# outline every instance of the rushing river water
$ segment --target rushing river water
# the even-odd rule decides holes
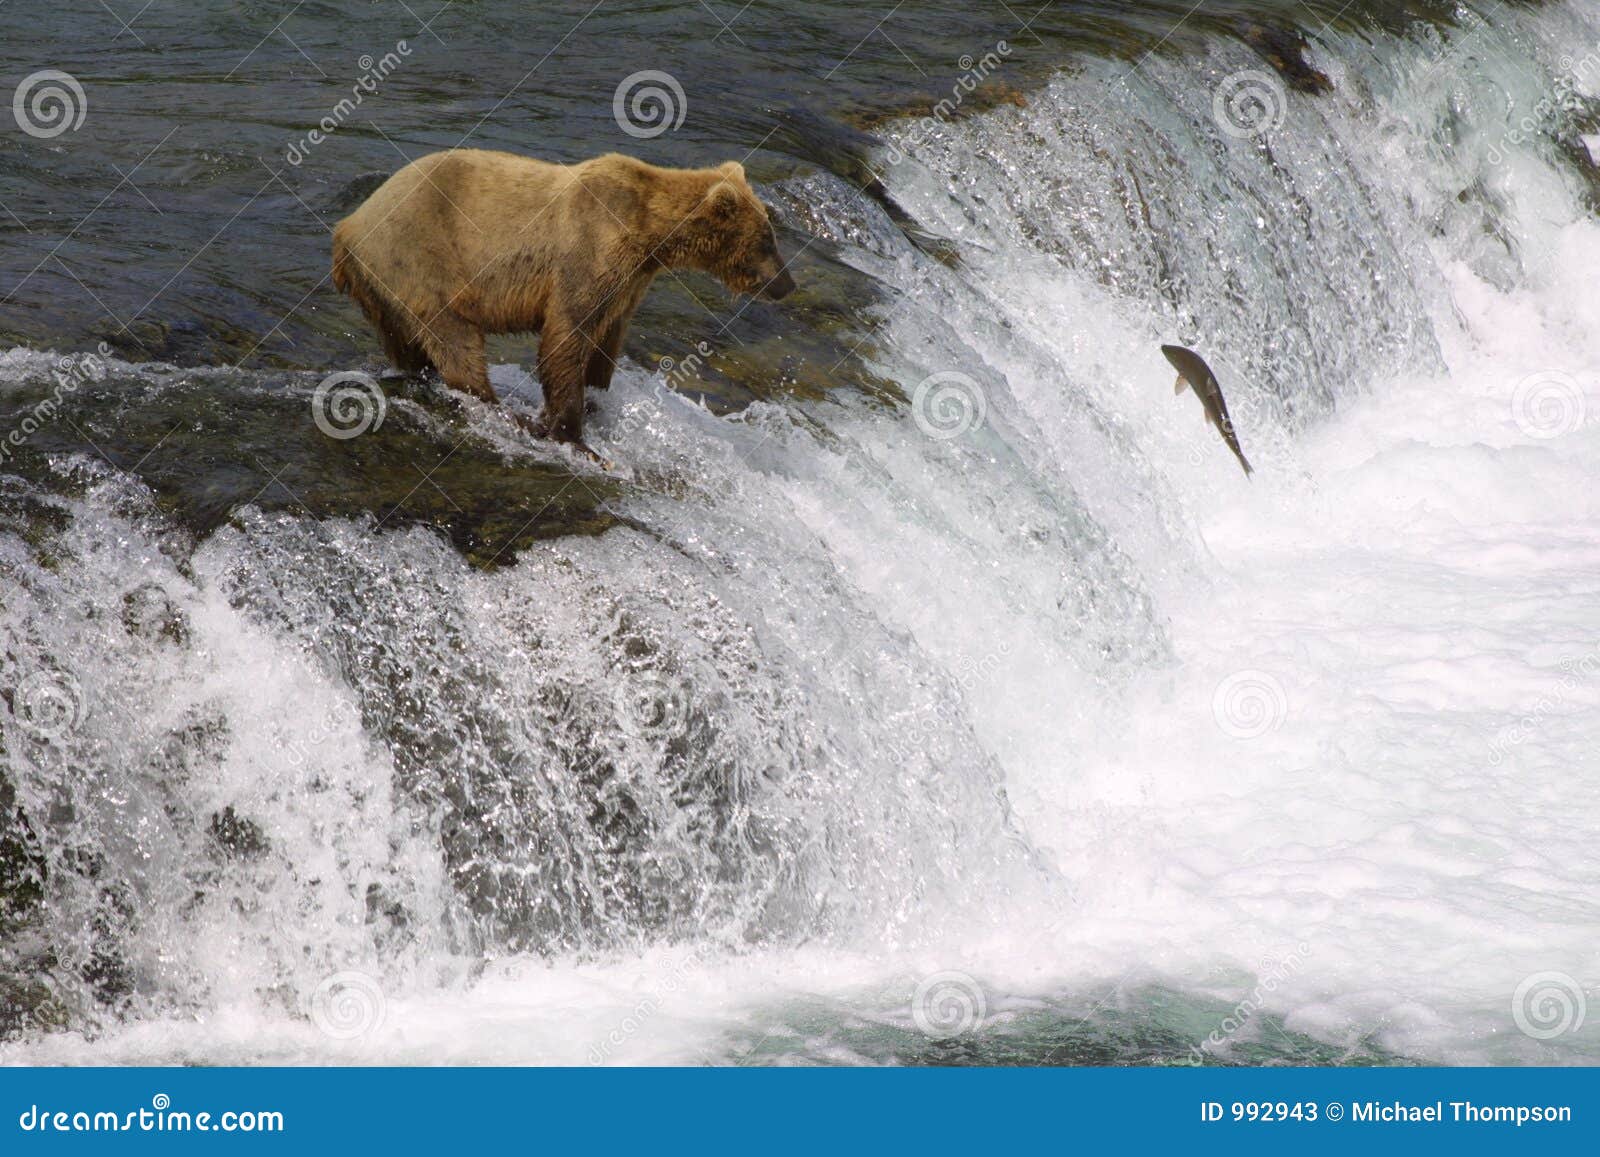
[[[0,1057],[20,1062],[1091,1063],[1596,1062],[1600,853],[1600,552],[1596,548],[1600,196],[1600,12],[1591,4],[885,4],[169,3],[0,5],[0,86],[59,94],[0,119]],[[774,208],[800,290],[782,303],[734,301],[706,278],[662,279],[637,317],[616,382],[589,420],[609,473],[530,440],[503,414],[422,383],[385,378],[383,420],[353,438],[329,436],[313,394],[329,372],[378,368],[376,341],[327,280],[328,228],[405,159],[463,142],[566,160],[616,150],[683,166],[739,158]],[[1246,481],[1158,350],[1190,343],[1216,365],[1256,475]],[[538,405],[528,341],[493,343],[494,380],[512,408]]]

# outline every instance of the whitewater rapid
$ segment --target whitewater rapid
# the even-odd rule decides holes
[[[724,419],[660,389],[660,372],[627,364],[593,422],[642,487],[629,509],[646,526],[533,547],[515,568],[481,575],[422,530],[371,537],[357,524],[247,515],[175,568],[112,482],[86,500],[79,597],[154,575],[187,611],[198,650],[181,665],[140,654],[117,677],[176,728],[201,704],[226,718],[234,745],[216,778],[178,785],[197,815],[247,800],[295,871],[293,886],[236,880],[209,899],[205,922],[170,904],[139,938],[147,972],[181,995],[151,1015],[0,1045],[6,1062],[770,1063],[904,1060],[926,1038],[929,981],[951,985],[979,1036],[1055,1021],[1156,1018],[1172,996],[1199,1003],[1168,1043],[1120,1059],[1177,1064],[1245,998],[1259,1009],[1220,1035],[1223,1060],[1262,1040],[1278,1061],[1302,1060],[1306,1043],[1444,1063],[1600,1061],[1600,1014],[1579,1023],[1600,982],[1600,530],[1600,296],[1593,293],[1600,229],[1544,144],[1505,145],[1506,129],[1591,28],[1565,7],[1459,31],[1459,48],[1329,33],[1314,56],[1338,87],[1320,103],[1294,96],[1271,140],[1212,140],[1211,89],[1255,58],[1233,47],[1193,61],[1155,60],[1116,98],[1112,62],[1083,61],[1029,102],[950,125],[886,177],[899,203],[962,251],[959,269],[934,262],[825,174],[776,193],[827,205],[823,228],[890,291],[869,358],[909,396],[934,373],[978,388],[984,419],[956,438],[925,429],[926,415],[846,395],[799,413],[768,403]],[[606,756],[664,827],[630,860],[668,895],[646,929],[608,871],[604,838],[580,830],[591,802],[557,781],[483,805],[508,896],[527,813],[569,821],[555,906],[528,885],[526,926],[505,933],[462,912],[415,800],[435,790],[372,719],[372,702],[394,693],[485,772],[573,755],[595,696],[662,693],[731,782],[715,784],[649,726],[609,738]],[[1177,338],[1213,356],[1257,475],[1244,479],[1156,348]],[[265,758],[306,718],[327,720],[310,761]],[[375,949],[370,885],[406,915]],[[429,702],[432,674],[454,690],[487,679],[482,703]],[[350,1008],[325,1003],[332,976],[346,976]],[[323,606],[327,591],[362,602],[351,618]]]
[[[382,1023],[355,1041],[332,1041],[309,1022],[263,1013],[251,999],[193,1018],[124,1027],[91,1045],[67,1034],[7,1052],[10,1061],[164,1062],[197,1055],[216,1061],[451,1063],[685,1063],[738,1060],[728,1045],[771,1021],[788,1041],[794,1009],[815,1002],[828,1012],[909,1026],[914,983],[940,970],[964,971],[986,989],[988,1018],[1007,1018],[1057,989],[1087,989],[1107,1003],[1150,982],[1202,987],[1234,1000],[1265,961],[1305,958],[1267,1001],[1290,1028],[1331,1040],[1376,1034],[1401,1053],[1446,1062],[1592,1060],[1592,1029],[1568,1035],[1560,1048],[1519,1034],[1509,1016],[1513,993],[1527,976],[1555,971],[1592,985],[1595,972],[1597,665],[1600,541],[1595,528],[1600,435],[1592,421],[1547,439],[1518,426],[1510,373],[1600,324],[1574,293],[1500,295],[1457,276],[1490,348],[1462,348],[1449,376],[1390,383],[1297,444],[1294,461],[1245,483],[1218,454],[1212,508],[1198,529],[1215,561],[1208,588],[1172,605],[1168,626],[1177,662],[1138,680],[1058,757],[1071,778],[1044,764],[1011,794],[1034,840],[1071,883],[1072,906],[1020,935],[1013,926],[904,954],[796,948],[733,957],[681,947],[601,964],[500,963],[470,986],[387,1000]],[[1218,690],[1243,672],[1267,695],[1266,717],[1219,718]],[[1600,413],[1600,374],[1582,376],[1585,412]],[[796,1049],[810,1059],[851,1060],[821,1040]],[[1570,240],[1600,256],[1600,230],[1585,226]],[[619,1026],[629,1026],[623,1045],[596,1047]]]

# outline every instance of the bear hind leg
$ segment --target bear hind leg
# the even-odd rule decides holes
[[[590,389],[609,389],[626,329],[626,318],[614,322],[602,331],[594,343],[587,362],[585,377],[585,386]]]
[[[387,357],[395,368],[407,373],[420,374],[434,367],[434,363],[421,343],[412,338],[407,328],[396,324],[395,319],[386,315],[379,319],[374,319],[373,323],[378,332]]]
[[[333,280],[336,287],[353,298],[377,334],[391,364],[403,372],[420,373],[432,365],[427,353],[415,335],[420,326],[416,317],[390,297],[379,280],[348,247],[336,231],[334,242]]]
[[[490,403],[497,402],[497,396],[489,381],[484,336],[480,329],[453,312],[441,311],[430,320],[419,335],[419,341],[425,354],[437,368],[446,385]]]

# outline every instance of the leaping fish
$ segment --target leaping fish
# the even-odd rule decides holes
[[[1243,453],[1235,433],[1222,391],[1214,373],[1203,359],[1193,351],[1178,345],[1162,345],[1161,350],[1178,374],[1175,384],[1175,395],[1182,393],[1186,385],[1192,386],[1202,403],[1207,421],[1215,427],[1237,458],[1247,476],[1254,472]]]

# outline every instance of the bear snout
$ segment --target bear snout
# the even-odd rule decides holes
[[[780,300],[793,292],[796,287],[796,283],[785,267],[780,267],[775,277],[766,280],[761,296],[769,300]]]

